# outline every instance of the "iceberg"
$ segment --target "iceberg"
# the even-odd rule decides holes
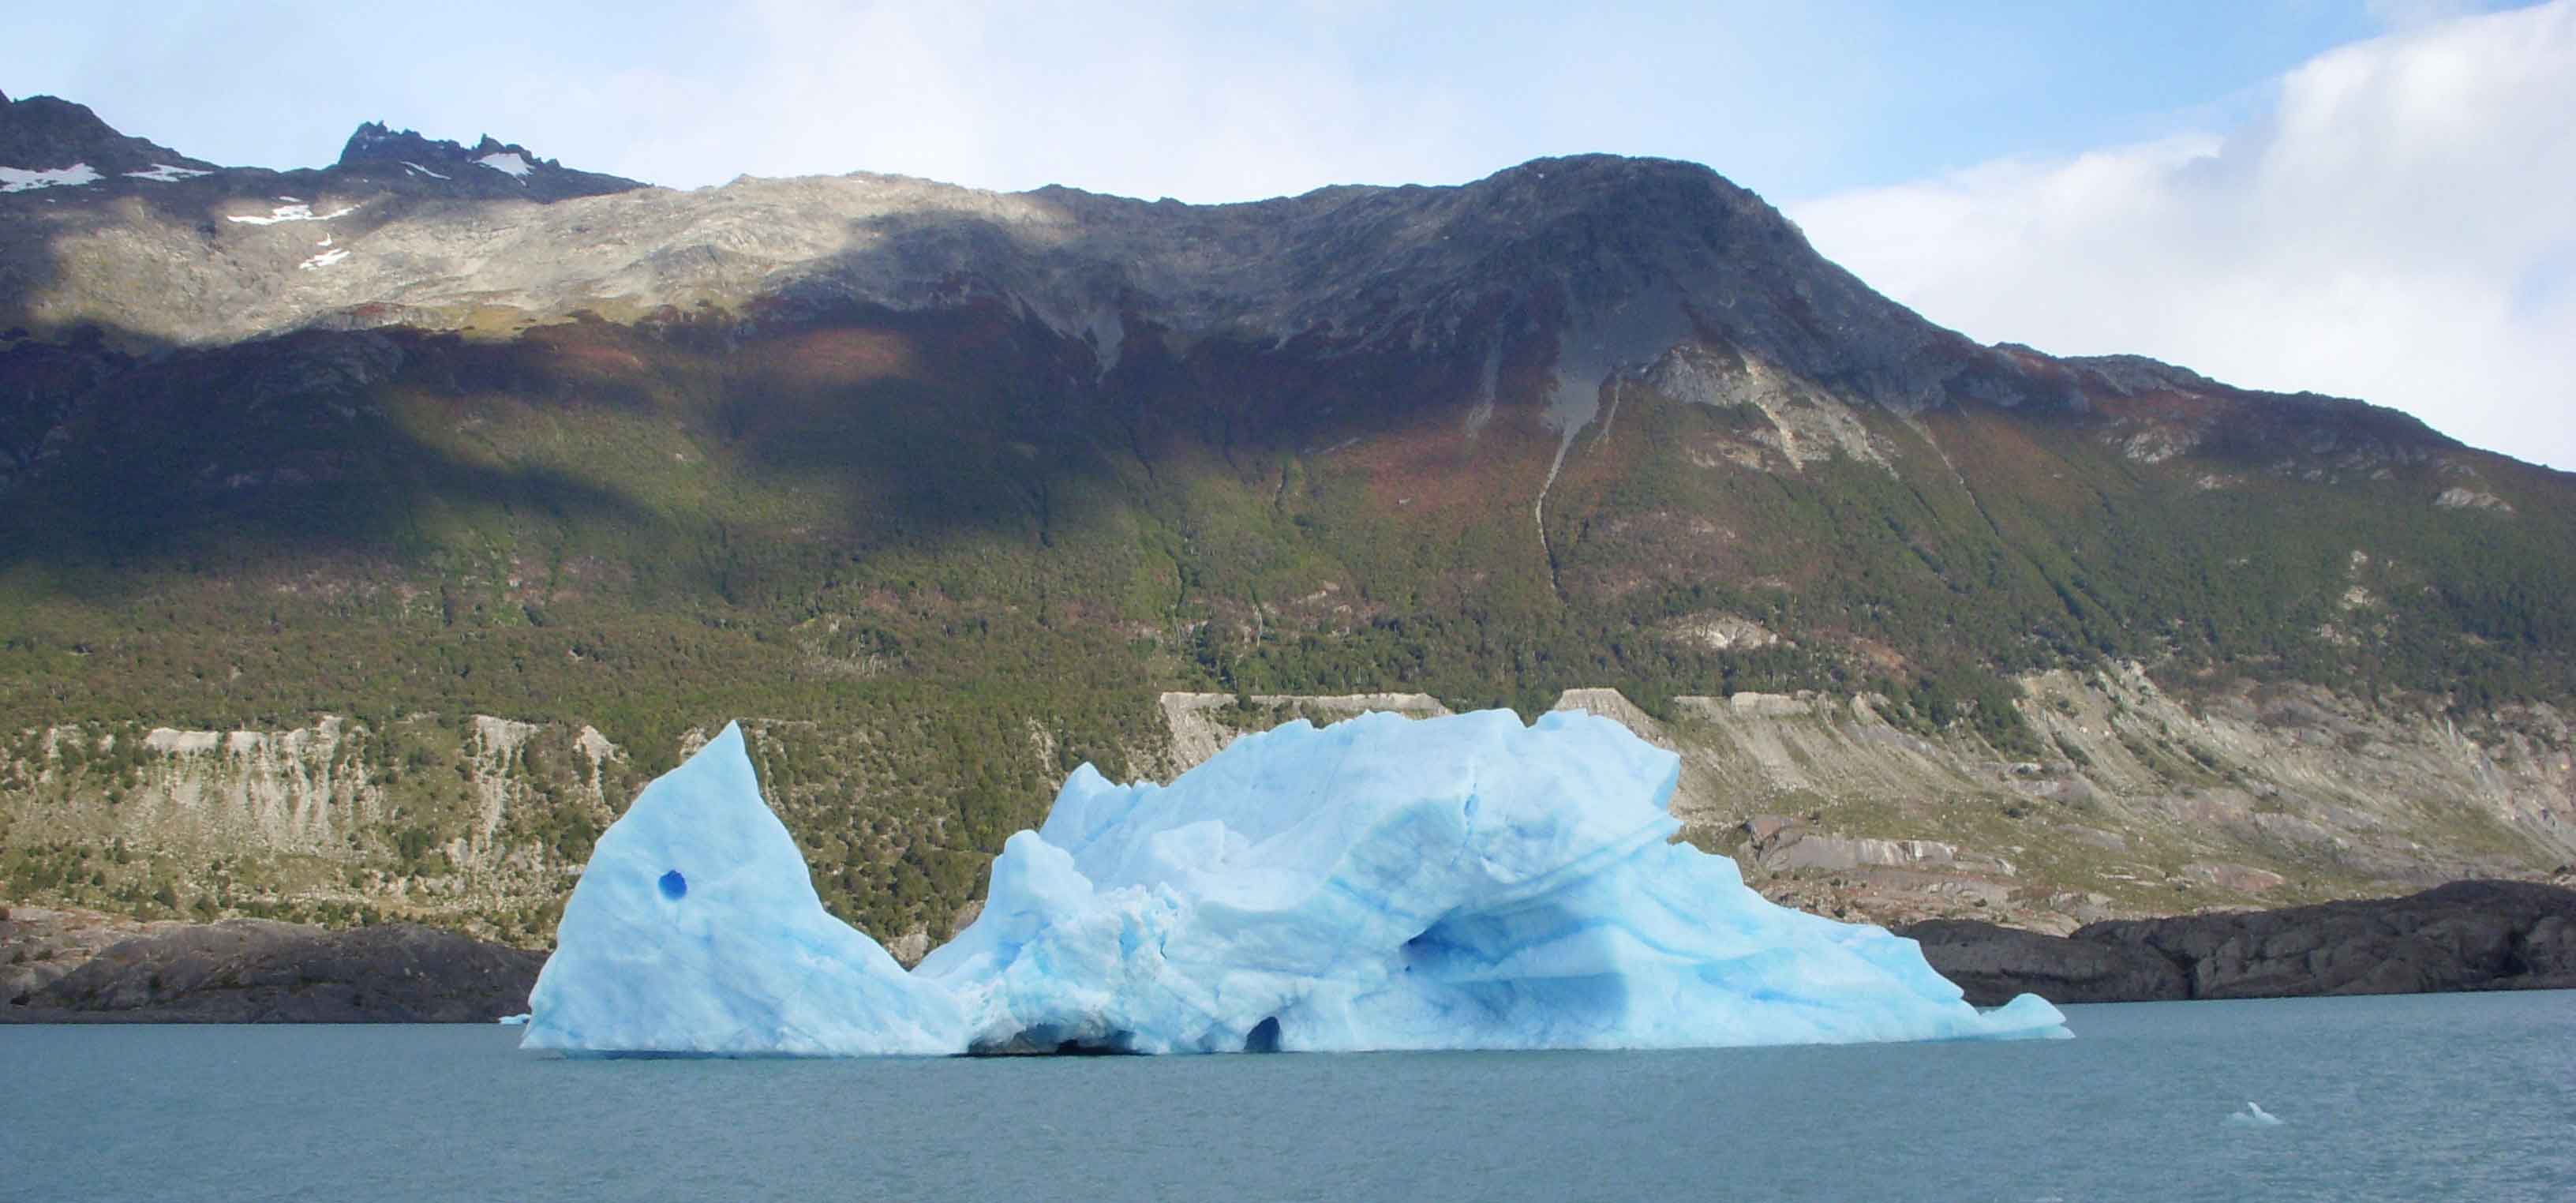
[[[2228,1125],[2238,1127],[2261,1127],[2280,1126],[2283,1121],[2275,1115],[2266,1111],[2255,1102],[2248,1100],[2243,1110],[2231,1113],[2225,1118]]]
[[[911,978],[878,943],[825,911],[795,841],[762,799],[738,726],[730,724],[687,762],[649,784],[598,841],[558,925],[557,947],[538,975],[522,1047],[580,1053],[770,1056],[942,1054],[963,1048],[964,1017],[946,992]]]
[[[1743,884],[1732,860],[1670,841],[1680,825],[1665,812],[1679,762],[1610,720],[1571,711],[1524,724],[1507,710],[1421,720],[1374,713],[1319,729],[1301,721],[1242,739],[1168,785],[1111,783],[1087,764],[1069,776],[1043,825],[1006,841],[977,920],[905,974],[876,943],[823,912],[793,841],[764,804],[735,727],[651,787],[602,838],[560,924],[558,950],[539,977],[525,1046],[575,1052],[758,1055],[1094,1051],[1147,1053],[1428,1049],[1645,1048],[2068,1035],[2060,1013],[2033,995],[1981,1013],[1906,938],[1773,905]]]

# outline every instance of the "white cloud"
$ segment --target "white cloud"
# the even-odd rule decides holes
[[[219,162],[288,166],[328,162],[358,120],[374,118],[469,144],[486,132],[572,166],[682,187],[719,183],[741,172],[774,176],[871,169],[1007,190],[1058,182],[1107,192],[1208,202],[1293,194],[1333,182],[1460,183],[1541,154],[1606,151],[1698,158],[1762,185],[1841,162],[1859,143],[1845,127],[1922,108],[1922,90],[1883,61],[1895,37],[1853,12],[1885,0],[1787,6],[1743,0],[1579,8],[1530,2],[1303,0],[1260,6],[1153,0],[1093,7],[1004,0],[637,0],[530,5],[518,0],[447,0],[439,5],[386,6],[361,23],[344,20],[345,0],[247,0],[174,6],[150,22],[117,21],[111,7],[42,7],[28,36],[0,39],[0,82],[88,102],[115,126]]]
[[[2393,30],[2408,30],[2436,23],[2476,11],[2474,0],[2365,0],[2364,9],[2382,25]]]
[[[2576,470],[2576,162],[2576,0],[2499,14],[2418,21],[2390,7],[2397,33],[2330,51],[2282,77],[2268,114],[2238,130],[2196,132],[2059,159],[2006,159],[1924,181],[1831,196],[1789,208],[1819,249],[1893,297],[1978,339],[2024,341],[2058,353],[2144,352],[2252,388],[2326,391],[2405,409],[2470,444]]]
[[[1028,188],[1055,181],[1197,200],[1297,193],[1353,171],[1400,179],[1449,169],[1460,178],[1490,170],[1435,137],[1455,101],[1421,93],[1403,79],[1363,79],[1327,29],[1298,37],[1226,37],[1186,4],[1156,2],[1109,10],[1027,6],[975,0],[926,5],[850,0],[755,0],[738,11],[718,68],[631,69],[604,78],[572,72],[528,76],[507,87],[500,107],[519,114],[562,114],[564,142],[611,149],[609,157],[584,165],[658,181],[701,183],[717,168],[779,175],[878,170],[991,187]],[[1391,129],[1388,111],[1403,112],[1408,121]]]

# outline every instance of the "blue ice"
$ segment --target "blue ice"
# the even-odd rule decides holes
[[[525,1046],[589,1052],[826,1055],[1087,1049],[1154,1053],[1465,1048],[1644,1048],[2067,1035],[2060,1013],[2034,995],[1982,1013],[1927,965],[1913,940],[1773,905],[1743,884],[1732,860],[1670,842],[1677,758],[1602,717],[1558,712],[1527,726],[1505,710],[1425,720],[1376,713],[1318,729],[1301,721],[1240,740],[1167,786],[1112,784],[1086,764],[1067,780],[1043,826],[1007,840],[978,919],[907,975],[874,942],[823,912],[793,841],[763,803],[736,728],[650,787],[601,840],[559,927],[559,949],[540,977]]]
[[[738,727],[731,725],[678,768],[655,780],[599,839],[558,925],[557,947],[535,983],[523,1047],[581,1052],[752,1056],[934,1054],[959,1051],[966,1031],[962,1014],[945,990],[909,976],[878,943],[825,912],[796,843],[763,800]]]

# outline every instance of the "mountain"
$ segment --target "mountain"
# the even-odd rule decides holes
[[[289,200],[272,192],[334,190],[354,200],[387,195],[498,200],[522,197],[541,202],[642,188],[641,183],[612,176],[571,170],[487,135],[472,149],[371,122],[357,127],[337,162],[326,168],[280,172],[257,168],[225,168],[116,131],[84,106],[47,95],[11,100],[0,93],[0,174],[0,192],[61,190],[39,199],[50,204],[73,198],[94,203],[113,196],[200,203],[208,199]]]
[[[418,195],[447,197],[470,196],[480,199],[528,199],[541,203],[581,196],[600,195],[643,187],[638,182],[614,176],[566,169],[555,160],[539,158],[524,147],[485,136],[471,149],[452,141],[428,139],[411,130],[393,131],[380,122],[367,122],[354,131],[333,168],[336,183],[383,178],[383,186]]]
[[[0,190],[30,191],[43,187],[64,186],[84,172],[113,180],[143,176],[180,177],[212,171],[215,167],[144,139],[121,135],[84,106],[45,95],[13,101],[0,92],[0,164],[15,174],[0,177]]]
[[[1192,207],[1051,188],[1006,195],[871,173],[673,191],[565,169],[512,145],[436,143],[369,123],[329,169],[67,184],[0,195],[0,725],[0,876],[18,896],[137,911],[422,918],[538,941],[591,839],[653,771],[737,716],[830,904],[893,944],[945,937],[991,854],[1084,758],[1118,776],[1175,772],[1226,733],[1392,690],[1422,707],[1592,705],[1682,750],[1689,838],[1734,852],[1779,895],[1877,916],[2010,915],[2053,926],[2218,903],[2398,891],[2456,877],[2543,874],[2576,858],[2566,703],[2576,691],[2576,479],[2456,443],[2407,416],[2352,400],[2243,391],[2163,363],[1980,345],[1923,320],[1822,258],[1778,211],[1700,165],[1602,156],[1539,160],[1460,187],[1337,187],[1256,203]]]

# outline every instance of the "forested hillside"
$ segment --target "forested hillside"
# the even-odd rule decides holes
[[[1871,697],[1894,728],[2017,761],[2065,760],[2017,679],[2144,668],[2176,698],[2282,683],[2501,746],[2551,722],[2576,688],[2576,479],[2455,444],[2405,416],[2352,401],[2243,392],[2164,365],[1979,347],[1903,312],[1822,260],[1762,201],[1691,165],[1600,158],[1536,163],[1460,189],[1336,189],[1263,204],[1195,209],[1052,191],[1003,197],[874,176],[500,201],[372,182],[356,159],[322,174],[298,245],[255,223],[272,182],[218,174],[55,204],[0,196],[0,666],[0,863],[7,893],[143,911],[429,915],[542,941],[570,869],[636,788],[729,718],[752,719],[765,780],[836,908],[879,934],[944,936],[1002,838],[1039,818],[1061,773],[1087,759],[1117,777],[1172,769],[1163,691],[1286,695],[1418,690],[1452,707],[1547,708],[1568,688],[1608,687],[1665,720],[1679,698],[1759,692]],[[2572,816],[2562,795],[2519,837],[2463,820],[2463,841],[2543,870]],[[273,733],[270,769],[233,735],[197,750],[185,733]],[[301,270],[319,226],[358,259]]]

